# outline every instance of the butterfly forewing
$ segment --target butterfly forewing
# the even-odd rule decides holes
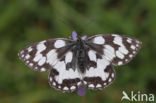
[[[44,41],[33,44],[25,48],[18,53],[20,59],[27,65],[34,70],[43,72],[46,71],[53,68],[51,67],[54,66],[63,56],[63,54],[64,56],[69,49],[70,51],[71,46],[70,45],[72,41],[68,40],[70,39],[59,38],[58,39],[54,39],[44,40]],[[67,45],[69,46],[66,46]]]
[[[119,65],[123,65],[129,62],[137,53],[141,46],[141,42],[139,40],[132,38],[121,35],[113,34],[106,34],[104,35],[100,34],[98,35],[93,36],[89,38],[88,39],[88,43],[87,43],[90,47],[92,49],[96,51],[106,59],[109,61],[113,64],[118,66]]]

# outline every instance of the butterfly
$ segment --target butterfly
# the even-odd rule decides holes
[[[80,35],[77,35],[76,31],[72,31],[72,36],[73,38],[66,39],[68,38],[57,38],[46,40],[36,43],[33,44],[19,51],[18,55],[19,57],[27,66],[36,71],[43,72],[50,71],[50,73],[48,79],[50,86],[54,88],[63,92],[72,92],[77,89],[82,85],[83,85],[88,88],[95,90],[96,89],[102,89],[111,84],[114,80],[115,76],[115,72],[112,66],[112,65],[116,66],[120,66],[126,64],[132,60],[132,59],[137,53],[141,47],[142,43],[142,42],[134,38],[129,37],[127,36],[115,34],[98,34],[87,38],[86,36],[81,37]]]

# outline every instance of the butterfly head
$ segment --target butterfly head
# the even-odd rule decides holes
[[[80,34],[79,36],[75,30],[74,32],[73,30],[72,35],[73,40],[84,40],[88,37],[85,35],[81,37]]]

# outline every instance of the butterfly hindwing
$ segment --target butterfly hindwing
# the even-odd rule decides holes
[[[110,61],[108,61],[108,60],[104,58],[95,51],[90,48],[87,52],[88,56],[87,57],[89,58],[88,69],[86,69],[85,76],[84,74],[83,81],[86,86],[87,87],[93,89],[102,89],[108,85],[112,83],[115,77],[115,73],[110,63]],[[91,64],[93,65],[90,65],[89,63],[92,62]]]
[[[69,45],[71,41],[68,39],[60,38],[56,38],[58,39],[53,39],[45,40],[41,42],[35,43],[25,48],[18,53],[20,59],[27,65],[34,70],[42,72],[46,71],[52,68],[52,66],[56,64],[68,50],[71,46]],[[67,48],[66,45],[67,45],[69,46]]]
[[[102,70],[101,73],[97,75],[95,75],[96,73],[94,75],[90,75],[90,77],[86,76],[85,76],[83,80],[84,80],[84,84],[89,88],[94,89],[102,89],[109,85],[113,82],[115,77],[115,73],[112,67],[111,66],[112,65],[107,66],[106,68],[102,68],[103,72]],[[92,69],[96,69],[98,68],[93,68],[87,71],[88,72],[92,72]]]
[[[121,35],[113,34],[106,34],[104,35],[100,34],[98,35],[92,36],[89,38],[88,39],[88,43],[87,43],[92,49],[96,51],[105,58],[113,64],[118,66],[119,65],[123,65],[129,62],[137,53],[140,48],[142,43],[139,40],[125,36]]]
[[[81,74],[79,73],[77,68],[72,68],[72,66],[68,65],[67,67],[67,64],[70,64],[73,60],[76,57],[73,57],[73,52],[69,51],[68,51],[60,61],[55,64],[57,65],[54,65],[49,75],[49,83],[51,86],[52,87],[53,87],[58,90],[60,90],[64,92],[71,92],[75,90],[81,85],[82,81]]]

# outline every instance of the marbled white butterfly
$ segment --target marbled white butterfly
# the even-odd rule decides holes
[[[115,77],[115,73],[113,67],[112,69],[112,65],[118,66],[123,65],[129,62],[137,53],[140,48],[142,43],[138,40],[137,39],[121,35],[113,34],[100,34],[92,36],[88,38],[86,38],[86,36],[81,37],[76,35],[78,34],[74,30],[72,34],[73,38],[73,39],[60,38],[56,38],[42,41],[37,43],[35,43],[25,48],[18,53],[20,59],[28,66],[34,70],[41,72],[43,72],[50,71],[49,78],[49,82],[50,86],[58,90],[60,90],[64,92],[71,92],[79,88],[79,86],[83,85],[86,87],[93,89],[102,89],[112,83]]]

